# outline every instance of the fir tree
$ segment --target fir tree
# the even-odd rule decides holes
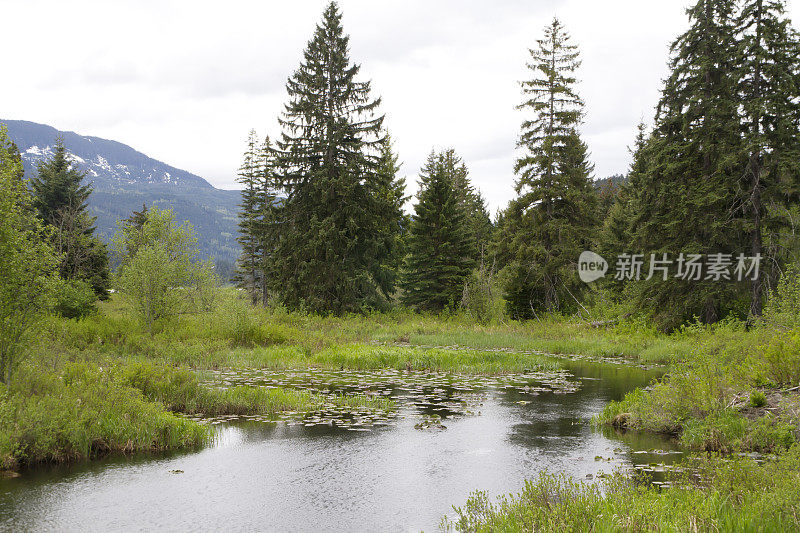
[[[465,283],[476,263],[474,234],[470,229],[469,217],[463,202],[462,190],[457,190],[454,185],[452,158],[446,153],[440,154],[431,153],[420,174],[420,187],[408,239],[408,254],[405,260],[403,282],[403,303],[421,310],[439,311],[454,306],[460,301]]]
[[[405,179],[399,176],[400,165],[398,156],[394,153],[391,138],[387,133],[380,146],[380,158],[375,178],[368,183],[372,189],[371,195],[375,200],[376,216],[371,217],[374,227],[375,236],[373,243],[377,248],[372,253],[376,260],[383,263],[371,267],[376,277],[375,282],[386,295],[394,294],[399,277],[400,269],[405,252],[405,237],[409,229],[410,219],[403,211],[403,206],[408,198],[405,193]]]
[[[254,220],[253,231],[256,235],[257,263],[257,271],[259,275],[261,302],[265,307],[269,302],[270,298],[270,280],[274,281],[275,250],[279,241],[281,228],[278,222],[278,216],[280,201],[276,193],[279,187],[275,173],[275,152],[268,136],[263,141],[260,151],[260,180],[257,184],[256,209],[257,215]],[[279,292],[278,288],[273,285],[272,290]]]
[[[740,170],[741,141],[734,71],[737,47],[732,5],[728,0],[701,0],[687,12],[692,26],[672,44],[671,74],[666,81],[657,110],[653,134],[648,141],[643,164],[647,167],[636,189],[639,198],[633,243],[634,250],[661,258],[665,252],[674,258],[678,254],[740,254],[744,245],[744,232],[734,215],[737,198],[737,174]],[[706,322],[714,322],[722,316],[737,297],[736,285],[712,280],[684,280],[675,270],[665,280],[657,276],[637,284],[637,302],[643,308],[651,310],[663,329],[670,329],[695,316]]]
[[[632,161],[626,180],[620,185],[614,201],[603,220],[599,236],[597,251],[603,257],[612,265],[622,253],[632,253],[632,249],[634,226],[634,220],[641,211],[642,207],[638,200],[638,194],[647,171],[648,145],[647,129],[645,123],[639,123],[634,146],[631,151]],[[612,273],[606,276],[604,284],[611,289],[614,297],[621,298],[626,279],[616,279],[616,273]]]
[[[462,159],[456,154],[453,148],[444,151],[440,156],[441,162],[445,168],[445,171],[451,174],[454,187],[459,195],[460,201],[467,215],[469,230],[472,234],[476,245],[475,252],[476,259],[480,258],[485,254],[492,235],[493,227],[488,212],[485,200],[479,191],[474,188],[470,182],[468,169]]]
[[[744,148],[739,215],[744,219],[744,229],[750,236],[750,251],[752,256],[765,255],[763,237],[775,242],[779,233],[791,225],[786,216],[788,207],[797,202],[800,191],[800,133],[797,128],[800,115],[800,40],[784,15],[784,2],[780,0],[748,0],[737,17],[737,30],[740,36],[738,62],[736,74],[741,111]],[[763,275],[752,280],[750,315],[761,316],[763,296]]]
[[[381,218],[386,214],[383,197],[375,192],[382,190],[376,183],[380,178],[383,117],[375,114],[381,99],[371,99],[369,82],[357,81],[360,66],[350,63],[348,45],[349,37],[344,34],[337,4],[331,3],[325,11],[323,17],[306,49],[300,66],[286,83],[289,100],[279,121],[283,129],[275,154],[275,167],[284,197],[274,220],[279,233],[271,261],[271,274],[287,305],[337,313],[382,305],[393,290],[390,280],[392,246],[384,241],[392,231],[374,231],[378,227],[398,225],[398,220]]]
[[[123,223],[139,229],[141,229],[144,225],[147,219],[148,208],[144,202],[140,211],[133,211],[129,217],[123,221]]]
[[[534,78],[521,84],[527,98],[519,107],[533,112],[533,118],[523,122],[519,145],[526,153],[516,161],[515,170],[519,177],[515,187],[518,196],[510,204],[505,214],[504,230],[500,238],[500,254],[507,261],[508,281],[506,288],[510,309],[515,316],[528,316],[538,309],[554,311],[573,305],[583,286],[578,280],[575,267],[581,251],[587,248],[596,225],[596,193],[591,182],[592,165],[588,161],[587,148],[577,132],[582,119],[583,102],[575,91],[575,71],[579,67],[578,52],[559,21],[555,19],[546,29],[544,38],[537,41],[537,48],[530,50],[531,60],[527,67],[534,73]]]
[[[31,179],[31,185],[34,196],[34,206],[45,223],[52,225],[58,225],[61,212],[66,208],[74,210],[78,214],[82,214],[86,211],[88,199],[92,191],[90,186],[82,184],[85,174],[74,169],[68,155],[62,137],[57,137],[55,144],[53,156],[40,162],[37,169],[37,176]]]
[[[261,224],[263,213],[261,207],[263,192],[263,179],[264,169],[262,164],[264,156],[256,133],[253,129],[249,135],[243,162],[240,168],[237,181],[242,185],[242,198],[239,214],[239,235],[237,239],[241,246],[241,252],[237,265],[234,281],[236,285],[246,291],[254,305],[263,297],[262,280],[263,274],[263,252],[261,244],[263,228]]]
[[[105,244],[95,235],[95,217],[90,216],[87,210],[89,197],[92,191],[91,186],[82,184],[85,175],[73,168],[61,137],[56,140],[54,153],[52,157],[41,162],[38,166],[38,175],[31,180],[33,195],[33,205],[42,220],[54,229],[53,236],[54,249],[63,257],[58,271],[62,278],[68,280],[83,280],[89,282],[100,299],[107,299],[109,280],[108,257]]]

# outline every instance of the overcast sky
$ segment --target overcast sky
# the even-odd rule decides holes
[[[286,100],[285,81],[297,65],[327,2],[323,0],[204,2],[200,1],[142,0],[121,1],[3,0],[3,80],[0,84],[0,118],[31,120],[61,129],[120,141],[169,164],[196,173],[220,188],[236,188],[235,178],[249,129],[276,137],[279,132],[276,119]],[[684,9],[693,2],[685,0],[490,0],[340,0],[345,31],[351,36],[351,58],[362,66],[361,79],[371,79],[374,94],[383,98],[382,108],[406,174],[409,194],[416,191],[416,174],[431,149],[455,148],[468,165],[473,183],[483,192],[493,213],[513,197],[515,143],[524,114],[514,107],[521,101],[519,81],[527,78],[527,53],[552,17],[559,16],[583,54],[579,90],[587,105],[583,130],[599,178],[626,171],[637,122],[650,122],[667,66],[669,43],[688,26]],[[789,1],[789,14],[796,20],[800,9]]]

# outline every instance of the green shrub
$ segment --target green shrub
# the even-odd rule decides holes
[[[82,318],[97,312],[97,296],[89,283],[81,280],[61,280],[55,291],[55,300],[53,311],[60,316],[71,319]]]
[[[296,329],[265,321],[266,317],[262,310],[253,307],[241,300],[237,299],[222,306],[216,315],[215,324],[208,330],[214,337],[227,339],[233,347],[245,347],[266,346],[285,343],[291,338],[301,336]]]
[[[797,386],[800,382],[800,329],[795,329],[790,332],[774,335],[766,345],[761,348],[762,355],[756,359],[754,363],[775,386]]]
[[[760,465],[749,459],[727,460],[712,456],[699,458],[693,462],[691,469],[703,480],[702,484],[691,483],[677,475],[677,486],[664,489],[638,482],[620,474],[611,475],[600,485],[578,482],[564,475],[543,474],[537,479],[526,482],[524,488],[517,494],[491,501],[485,492],[474,492],[463,507],[455,509],[455,518],[442,520],[442,529],[474,533],[500,531],[793,531],[800,530],[800,516],[797,505],[800,500],[800,447],[795,446],[775,460]]]
[[[758,390],[751,391],[750,399],[749,403],[751,407],[758,408],[765,406],[767,402],[766,396],[763,392]]]
[[[795,328],[800,327],[800,265],[794,264],[786,268],[781,277],[774,293],[770,295],[764,310],[764,320],[768,325],[786,328]]]
[[[506,305],[500,285],[488,269],[482,266],[472,273],[464,286],[461,307],[469,317],[481,324],[498,324],[506,318]]]

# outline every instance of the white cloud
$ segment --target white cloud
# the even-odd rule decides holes
[[[285,80],[296,67],[326,4],[325,0],[277,2],[235,0],[227,3],[175,0],[86,1],[31,0],[4,3],[5,82],[0,90],[0,117],[38,121],[63,129],[117,140],[173,165],[197,173],[221,188],[232,188],[248,131],[254,127],[262,134],[278,132],[276,118],[285,100]],[[527,52],[555,14],[561,18],[582,50],[581,93],[588,106],[584,132],[599,177],[626,171],[637,122],[651,119],[666,69],[669,43],[687,27],[684,11],[690,0],[665,2],[573,0],[507,0],[488,3],[475,0],[405,1],[341,0],[345,29],[351,36],[352,58],[362,65],[362,78],[372,80],[374,93],[383,97],[383,110],[408,177],[409,193],[416,191],[416,173],[432,148],[454,147],[469,166],[472,178],[495,210],[512,198],[514,148],[523,114],[514,107],[521,101],[518,82],[526,77]],[[790,5],[790,16],[799,10]]]

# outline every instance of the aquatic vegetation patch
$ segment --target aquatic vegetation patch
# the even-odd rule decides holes
[[[483,374],[493,374],[558,369],[558,364],[550,358],[536,354],[515,352],[468,349],[450,349],[446,347],[430,347],[348,344],[324,349],[311,355],[309,362],[326,368],[343,368],[359,370],[389,368],[399,370],[415,370],[442,371]]]
[[[577,391],[580,385],[566,370],[547,370],[510,374],[482,375],[385,368],[377,370],[358,370],[305,368],[292,370],[225,370],[204,372],[204,385],[229,390],[244,387],[266,390],[295,390],[326,398],[326,405],[310,413],[295,412],[281,413],[277,418],[290,424],[326,425],[355,430],[395,424],[404,419],[410,419],[422,429],[442,427],[441,420],[478,414],[489,394],[498,394],[511,391],[531,399],[540,394],[567,394]]]
[[[795,349],[784,341],[782,333],[762,333],[741,341],[721,342],[719,338],[697,347],[687,361],[674,364],[670,372],[662,381],[647,388],[630,392],[621,401],[608,404],[597,418],[597,422],[618,427],[665,433],[679,437],[683,445],[691,449],[723,452],[754,451],[769,452],[787,448],[800,439],[800,394],[796,387],[787,387],[796,372],[795,354],[775,355]]]

